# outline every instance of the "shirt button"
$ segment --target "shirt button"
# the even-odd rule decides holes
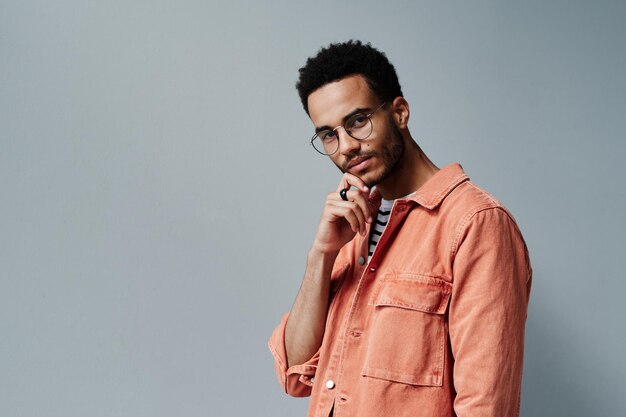
[[[335,386],[334,380],[330,379],[326,381],[326,387],[329,389],[333,389]]]
[[[371,268],[370,269],[371,272],[375,272],[376,269],[373,267]]]
[[[365,258],[362,256],[361,255],[358,259],[358,264],[360,265],[364,265],[365,261]]]

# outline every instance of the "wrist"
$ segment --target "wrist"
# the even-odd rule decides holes
[[[319,259],[328,262],[334,262],[339,253],[339,250],[329,248],[323,245],[317,244],[315,241],[308,253],[308,260]]]

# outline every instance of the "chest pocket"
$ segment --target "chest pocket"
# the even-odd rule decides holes
[[[365,376],[414,385],[431,386],[441,386],[443,378],[445,350],[447,338],[445,315],[450,297],[452,285],[443,279],[424,275],[405,273],[386,274],[369,301],[369,307],[374,309],[368,342],[365,363],[362,373]]]

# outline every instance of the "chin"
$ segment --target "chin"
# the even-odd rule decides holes
[[[363,180],[367,187],[371,189],[373,187],[378,185],[383,179],[381,175],[380,174],[372,173],[366,173],[361,179]]]

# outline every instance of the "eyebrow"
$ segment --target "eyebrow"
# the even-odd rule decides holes
[[[341,126],[343,126],[348,119],[356,114],[360,113],[367,114],[370,110],[371,112],[371,108],[367,107],[363,108],[359,108],[355,109],[354,110],[343,117]],[[333,130],[334,128],[328,125],[325,125],[320,127],[316,127],[315,132],[318,133],[325,130]]]

